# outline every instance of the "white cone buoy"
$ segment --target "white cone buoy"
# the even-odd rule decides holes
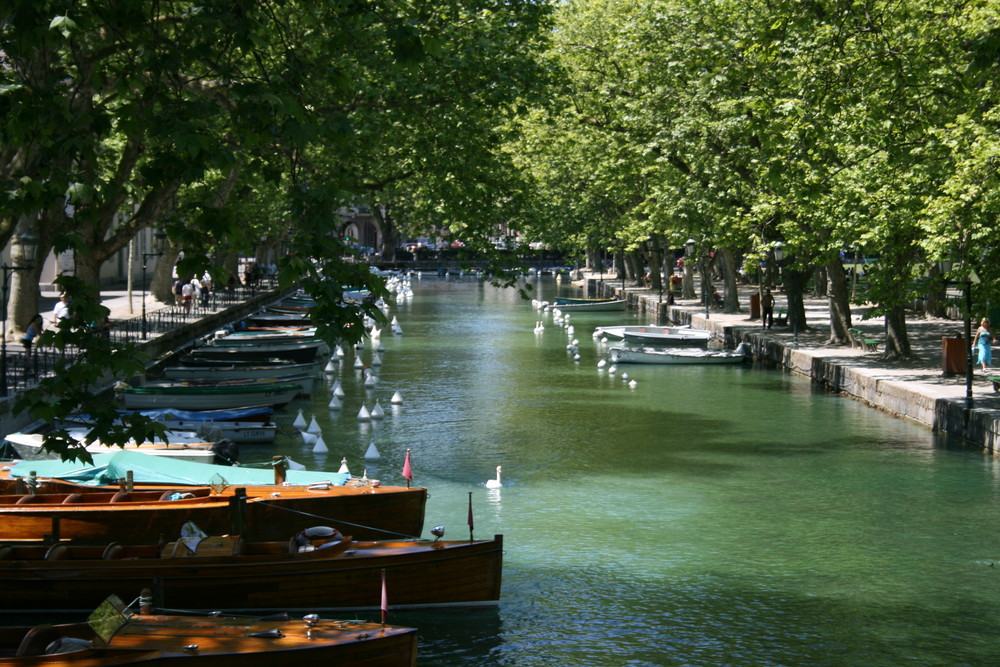
[[[380,419],[384,418],[385,414],[383,409],[377,400],[371,412],[371,419]]]
[[[345,456],[342,460],[341,465],[337,473],[343,473],[350,474],[349,467],[348,469],[347,460]]]
[[[307,423],[303,415],[302,409],[299,409],[296,417],[293,423],[293,427],[300,429],[305,429]]]
[[[633,389],[636,388],[637,384],[637,381],[633,379],[628,384],[629,387]]]
[[[623,372],[621,375],[621,377],[623,381],[627,381],[629,378],[629,376],[627,372]]]
[[[322,436],[318,436],[314,445],[313,450],[314,453],[323,453],[328,452],[328,448],[323,440]]]
[[[342,398],[346,395],[342,387],[338,385],[332,392],[335,397]]]
[[[332,356],[328,361],[324,369],[328,373],[332,373],[337,371],[338,365],[334,360],[338,357]]]
[[[366,407],[363,404],[358,414],[358,421],[368,421],[371,417],[370,413]]]
[[[302,437],[305,444],[314,444],[319,437],[319,434],[313,433],[306,431],[301,431],[300,433]]]
[[[376,366],[381,366],[382,364],[382,360],[380,356],[381,355],[375,354],[372,359],[371,364],[373,367]]]
[[[604,369],[607,364],[606,360],[602,359],[598,362],[597,367],[600,369]]]
[[[402,404],[403,399],[399,391],[396,391],[391,398],[391,404],[396,405]]]
[[[615,365],[611,365],[608,369],[609,374],[613,374],[617,372],[617,368]]]
[[[354,368],[357,369],[363,368],[364,365],[360,357],[361,356],[359,356],[355,358],[354,364]]]
[[[368,447],[364,456],[365,459],[377,459],[382,458],[373,440]]]
[[[322,432],[315,417],[313,416],[306,431],[310,433],[317,434]]]
[[[332,410],[340,410],[342,407],[342,403],[340,399],[335,394],[328,404],[328,408]]]
[[[364,384],[365,387],[372,387],[376,385],[378,381],[378,377],[373,374],[366,376]]]
[[[340,358],[342,358],[346,355],[342,347],[338,344],[335,351],[335,355]]]

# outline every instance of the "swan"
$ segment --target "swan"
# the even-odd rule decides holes
[[[501,466],[497,466],[496,471],[497,474],[495,479],[491,479],[486,482],[486,488],[499,488],[502,486],[501,477]]]

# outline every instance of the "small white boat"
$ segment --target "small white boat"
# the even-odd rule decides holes
[[[167,443],[159,440],[137,444],[134,440],[125,445],[124,449],[158,456],[175,457],[212,463],[216,456],[216,452],[213,448],[215,442],[208,442],[193,432],[168,431]],[[58,458],[58,455],[49,452],[43,448],[44,435],[40,433],[13,433],[5,436],[4,440],[10,444],[19,457],[25,460],[41,460]],[[117,446],[104,444],[98,441],[86,446],[85,450],[91,454],[113,453],[123,448]],[[68,429],[69,436],[81,443],[85,440],[87,429]]]
[[[617,364],[626,363],[651,364],[686,365],[733,364],[742,363],[750,354],[749,346],[745,343],[741,343],[735,350],[715,350],[695,348],[683,348],[671,349],[643,347],[642,348],[614,347],[609,350],[609,362]]]
[[[687,326],[677,327],[649,326],[628,326],[623,328],[622,336],[626,342],[635,343],[670,345],[706,345],[713,336],[712,331],[700,329],[694,329]]]
[[[318,367],[316,362],[305,363],[267,364],[236,364],[212,366],[182,364],[163,368],[163,377],[174,380],[203,380],[211,378],[213,381],[235,379],[250,379],[283,378],[315,374]]]

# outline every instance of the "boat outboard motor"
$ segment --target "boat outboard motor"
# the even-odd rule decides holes
[[[237,444],[228,438],[224,438],[213,443],[211,449],[215,454],[215,462],[224,465],[238,465],[239,448]]]

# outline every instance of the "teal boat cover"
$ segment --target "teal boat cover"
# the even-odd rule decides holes
[[[93,464],[72,461],[48,460],[20,461],[12,465],[10,475],[14,477],[28,477],[33,470],[38,477],[58,479],[93,486],[117,484],[118,480],[127,476],[128,471],[132,471],[134,483],[195,486],[222,485],[236,486],[268,484],[274,484],[274,474],[271,468],[253,468],[241,466],[224,466],[180,460],[172,457],[162,457],[130,451],[122,451],[113,453],[93,455]],[[343,486],[350,476],[346,473],[288,469],[286,473],[286,481],[291,484],[306,485],[326,482],[334,486]]]

